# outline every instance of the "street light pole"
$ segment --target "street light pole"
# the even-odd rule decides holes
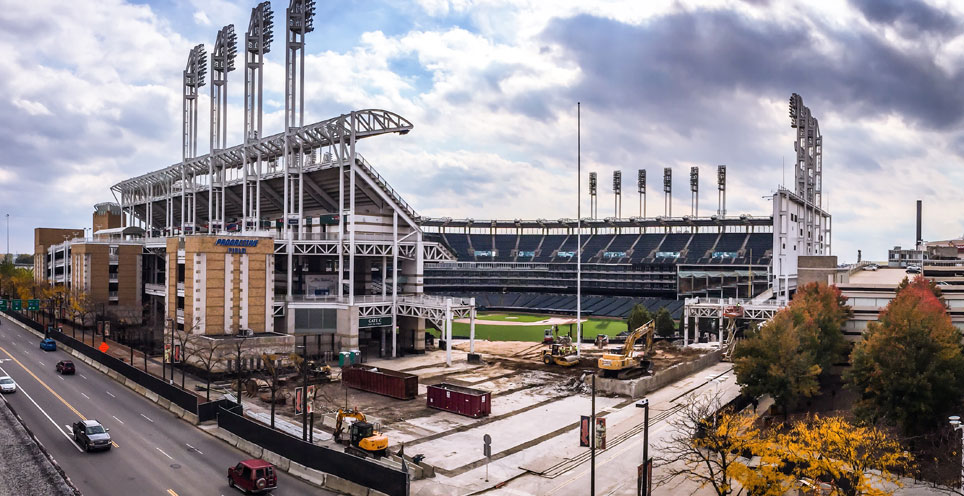
[[[954,429],[962,432],[962,447],[964,447],[964,427],[961,422],[960,416],[949,416],[949,422]],[[961,490],[964,491],[964,448],[962,448],[961,483]]]
[[[642,463],[643,469],[642,473],[643,475],[640,480],[639,495],[642,496],[649,496],[648,489],[649,485],[648,458],[648,438],[649,416],[649,402],[648,398],[645,398],[636,404],[636,408],[644,408],[644,426],[643,449],[643,459]]]
[[[169,356],[170,356],[171,370],[171,384],[173,384],[174,378],[174,339],[175,323],[175,319],[168,319],[170,322],[171,336],[171,344]]]

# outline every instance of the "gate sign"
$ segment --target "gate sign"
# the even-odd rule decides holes
[[[590,447],[590,425],[591,417],[583,415],[580,421],[580,430],[579,447]]]
[[[294,404],[295,410],[295,414],[302,415],[302,406],[303,400],[302,395],[303,387],[295,387],[295,399]],[[313,385],[308,386],[307,403],[307,413],[310,414],[313,412],[313,402],[315,394],[315,386]]]
[[[359,328],[367,328],[376,327],[391,326],[391,316],[376,316],[372,317],[363,317],[359,318]]]
[[[22,300],[18,299],[14,299],[16,300],[12,300],[12,310],[17,311],[21,311],[22,309]]]
[[[595,431],[596,439],[595,444],[597,449],[606,450],[606,417],[596,417],[596,427]]]
[[[4,299],[0,299],[0,311],[7,311],[8,309],[8,300]]]
[[[29,299],[28,302],[28,310],[33,311],[39,311],[40,309],[40,300],[38,299]]]

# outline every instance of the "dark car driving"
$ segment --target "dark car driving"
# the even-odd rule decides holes
[[[87,451],[98,450],[110,450],[112,443],[110,436],[108,433],[109,429],[104,428],[97,420],[82,420],[72,424],[73,437],[76,442]]]
[[[235,467],[228,468],[228,482],[229,486],[238,488],[246,492],[267,492],[277,488],[277,476],[275,472],[275,468],[270,463],[260,459],[250,459],[239,462]]]
[[[75,367],[71,360],[60,360],[56,365],[56,371],[63,375],[69,374],[71,375],[75,374]]]

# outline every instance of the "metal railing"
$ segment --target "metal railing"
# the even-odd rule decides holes
[[[364,157],[356,153],[357,162],[366,173],[375,180],[378,185],[414,220],[420,218],[413,208],[406,202],[402,198],[389,184],[367,161]]]

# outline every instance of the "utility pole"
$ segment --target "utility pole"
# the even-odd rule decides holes
[[[596,383],[595,379],[597,374],[593,373],[592,378],[591,393],[591,408],[590,433],[591,437],[590,441],[591,459],[591,466],[590,491],[591,496],[595,496],[595,461],[596,439],[596,414],[595,409]]]
[[[577,294],[576,309],[577,317],[576,321],[577,335],[576,352],[577,357],[581,355],[581,103],[577,101]]]
[[[6,252],[9,256],[10,251],[10,247],[9,226],[9,218],[10,216],[8,212],[6,215]]]

